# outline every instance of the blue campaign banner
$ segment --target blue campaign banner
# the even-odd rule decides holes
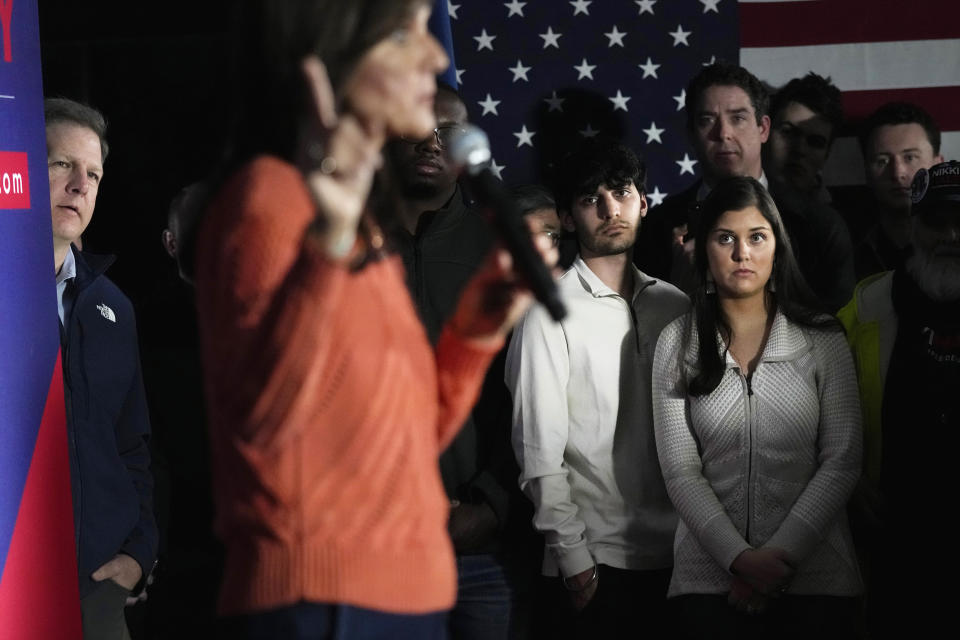
[[[0,353],[3,357],[0,366],[0,638],[60,638],[80,640],[81,632],[63,382],[61,373],[45,134],[37,0],[0,0],[0,211]]]
[[[4,359],[0,366],[0,573],[6,564],[7,554],[59,347],[45,139],[37,9],[35,0],[0,0],[3,42],[0,64],[0,278],[0,353]]]

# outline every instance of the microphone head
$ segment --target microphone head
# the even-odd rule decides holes
[[[476,126],[469,124],[464,124],[461,131],[456,133],[448,147],[448,155],[455,166],[462,167],[467,173],[474,174],[489,166],[492,156],[488,137],[483,130]]]

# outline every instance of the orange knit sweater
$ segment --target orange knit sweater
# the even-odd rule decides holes
[[[448,329],[432,351],[407,292],[398,257],[373,263],[356,273],[326,259],[306,230],[314,215],[312,201],[298,170],[278,159],[263,156],[251,162],[226,183],[208,211],[197,238],[197,297],[209,414],[218,533],[225,542],[227,555],[219,608],[223,616],[269,609],[303,600],[347,604],[396,613],[426,613],[451,607],[455,599],[455,566],[446,528],[448,509],[436,461],[473,404],[493,351],[467,343]]]

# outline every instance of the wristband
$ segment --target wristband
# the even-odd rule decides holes
[[[593,566],[593,570],[589,579],[582,586],[576,587],[571,587],[566,577],[562,579],[563,584],[566,589],[571,592],[581,592],[585,590],[598,580],[598,564],[595,562]]]
[[[334,259],[342,259],[346,257],[353,248],[356,241],[357,236],[355,228],[336,234],[335,242],[326,242],[326,249],[329,256]]]

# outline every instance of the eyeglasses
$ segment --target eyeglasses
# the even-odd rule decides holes
[[[561,233],[557,231],[550,230],[546,230],[546,229],[541,231],[542,234],[546,236],[551,242],[554,247],[558,246],[560,242],[561,238]]]
[[[445,125],[437,127],[432,130],[434,139],[440,149],[447,149],[450,143],[454,140],[456,136],[464,131],[464,127],[457,125]],[[406,137],[402,137],[403,140],[411,144],[420,144],[429,141],[429,137],[422,139],[413,139]]]

